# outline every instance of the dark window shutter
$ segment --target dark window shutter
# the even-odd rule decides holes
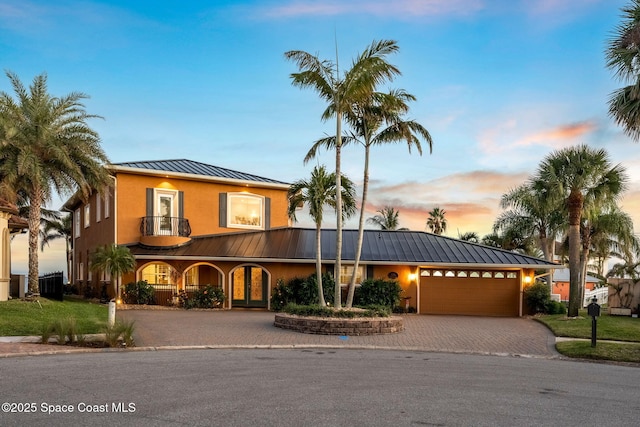
[[[153,235],[154,225],[154,217],[153,219],[154,213],[154,188],[147,188],[146,191],[146,235]]]
[[[222,227],[227,227],[227,194],[225,193],[220,193],[219,196],[219,226]]]
[[[182,219],[183,217],[184,219],[184,193],[183,191],[179,191],[178,194],[178,217]]]
[[[267,197],[266,199],[265,197],[265,212],[264,225],[264,229],[266,230],[270,229],[270,220],[271,202],[270,204],[271,199]]]
[[[367,265],[366,268],[366,277],[362,279],[372,279],[374,276],[374,270],[373,265]]]

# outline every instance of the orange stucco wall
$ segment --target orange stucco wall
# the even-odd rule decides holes
[[[242,231],[247,230],[220,227],[219,220],[220,214],[219,193],[246,192],[270,198],[270,224],[271,228],[282,227],[289,225],[287,214],[287,190],[236,185],[232,185],[224,183],[197,181],[184,179],[117,173],[118,210],[118,244],[124,244],[137,243],[140,239],[140,222],[142,217],[146,216],[146,188],[159,188],[180,191],[184,192],[184,217],[189,220],[193,236]]]
[[[569,289],[570,287],[569,282],[554,282],[553,289],[553,294],[560,294],[560,301],[569,301]],[[595,283],[585,283],[585,289],[590,291],[595,288]]]

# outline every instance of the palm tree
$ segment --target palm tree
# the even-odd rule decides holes
[[[109,184],[108,174],[103,165],[109,161],[100,145],[99,135],[87,125],[87,120],[98,116],[87,114],[81,100],[88,96],[77,91],[62,97],[53,97],[47,93],[47,79],[45,74],[37,75],[27,91],[15,73],[6,72],[18,100],[4,92],[0,93],[0,125],[6,129],[0,130],[3,140],[0,150],[0,174],[5,188],[11,188],[15,194],[24,191],[30,207],[28,216],[29,230],[29,290],[33,293],[38,293],[38,235],[40,228],[41,208],[51,197],[53,190],[60,195],[77,191],[81,197],[88,198],[92,187],[101,190]]]
[[[326,303],[323,290],[321,264],[321,227],[323,219],[324,206],[327,205],[335,209],[336,205],[336,190],[334,173],[327,173],[325,166],[316,166],[313,170],[310,179],[301,179],[292,184],[288,191],[288,214],[291,219],[296,222],[296,211],[302,204],[307,204],[311,216],[316,226],[316,270],[319,300],[319,305],[325,307]],[[341,182],[341,187],[343,203],[343,214],[347,217],[355,213],[355,186],[347,177],[343,176]]]
[[[66,249],[67,271],[67,277],[70,283],[72,278],[69,275],[71,271],[71,250],[72,228],[72,216],[69,214],[62,214],[55,211],[50,211],[54,216],[50,219],[43,216],[42,221],[42,227],[40,231],[40,250],[43,251],[45,246],[48,246],[50,242],[61,238],[65,240]]]
[[[336,256],[334,277],[339,278],[341,269],[343,202],[342,203],[341,177],[342,122],[344,113],[355,103],[362,99],[370,96],[375,90],[377,85],[401,73],[397,68],[386,61],[386,56],[397,51],[399,46],[392,40],[374,41],[373,43],[354,60],[351,67],[341,76],[337,61],[320,60],[318,57],[303,51],[289,51],[284,54],[286,58],[296,63],[300,72],[291,74],[292,84],[302,88],[310,88],[316,91],[322,99],[326,100],[328,105],[322,115],[324,121],[334,116],[336,120],[336,134],[335,138],[336,160],[335,172],[336,176]],[[341,308],[340,287],[340,280],[336,280],[335,292],[336,296],[334,304],[336,308]]]
[[[636,140],[640,139],[640,69],[638,65],[640,58],[640,0],[632,0],[629,6],[622,8],[624,21],[616,27],[614,35],[609,41],[606,53],[607,67],[614,70],[616,76],[623,82],[629,84],[611,93],[609,101],[609,114],[624,130],[629,136]]]
[[[582,216],[585,206],[604,206],[614,202],[622,193],[628,178],[622,166],[612,166],[605,149],[593,149],[585,145],[581,145],[552,152],[541,163],[534,179],[541,182],[545,182],[552,194],[556,194],[562,198],[568,218],[569,254],[570,283],[568,316],[573,317],[577,316],[581,305],[580,296],[580,260],[581,244],[580,228],[582,221]]]
[[[408,228],[399,228],[399,211],[391,206],[386,206],[378,210],[377,209],[378,214],[374,216],[367,219],[367,223],[378,226],[382,230],[401,231],[408,230]]]
[[[447,228],[447,221],[445,217],[446,211],[445,211],[439,207],[435,207],[429,213],[429,217],[426,224],[432,233],[439,235],[443,234]]]
[[[354,143],[359,143],[365,147],[364,172],[362,198],[360,209],[359,228],[353,273],[350,280],[349,290],[346,304],[347,308],[351,307],[353,299],[358,268],[360,261],[364,230],[364,217],[368,192],[370,150],[372,146],[406,141],[410,153],[413,145],[421,155],[422,149],[419,136],[427,140],[431,153],[432,147],[432,139],[428,131],[420,124],[412,120],[403,120],[401,116],[409,111],[407,101],[414,101],[415,97],[402,90],[393,90],[388,93],[375,92],[370,96],[352,104],[351,108],[345,112],[345,118],[352,129],[351,134],[343,137],[343,145]],[[329,137],[317,141],[306,156],[305,162],[316,156],[317,150],[320,146],[335,147],[335,138]]]
[[[608,247],[609,251],[606,256],[613,253],[624,259],[629,259],[634,254],[638,254],[640,247],[640,243],[633,232],[633,221],[631,217],[616,206],[612,206],[611,208],[604,212],[597,209],[585,212],[580,229],[581,239],[580,269],[581,279],[581,302],[583,299],[588,263],[592,251],[599,247],[600,251],[600,256],[602,256],[602,247]],[[602,275],[603,268],[599,273]]]
[[[480,243],[480,238],[477,232],[466,232],[461,234],[459,232],[458,239],[460,240],[469,242],[474,243]]]
[[[543,182],[531,182],[515,188],[502,196],[500,206],[508,210],[500,214],[494,224],[494,231],[505,231],[509,229],[517,229],[523,235],[535,237],[543,254],[545,260],[553,262],[555,241],[564,228],[565,218],[563,214],[561,201],[550,196],[550,192]]]
[[[110,244],[98,248],[91,257],[91,269],[96,272],[100,271],[110,275],[113,286],[114,294],[119,300],[120,296],[120,281],[123,274],[129,273],[135,271],[136,263],[135,258],[128,247],[114,244]]]

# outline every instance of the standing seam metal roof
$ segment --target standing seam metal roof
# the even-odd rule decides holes
[[[171,172],[229,179],[287,185],[287,183],[246,173],[220,167],[186,159],[175,159],[171,160],[139,161],[116,163],[111,164],[115,166],[142,169],[153,171]]]
[[[407,263],[428,265],[429,264],[520,266],[551,268],[557,265],[541,259],[504,250],[424,232],[410,231],[397,231],[365,230],[361,258],[362,263],[375,262],[398,264]],[[266,231],[242,232],[208,236],[194,237],[189,244],[175,248],[148,248],[141,245],[132,245],[131,249],[134,255],[152,257],[184,257],[196,259],[202,257],[223,259],[228,258],[254,260],[264,259],[288,261],[299,260],[311,262],[315,260],[315,229],[297,228],[279,228]],[[329,261],[335,259],[336,230],[321,230],[322,260]],[[346,261],[354,261],[357,239],[357,230],[344,230],[342,259]]]

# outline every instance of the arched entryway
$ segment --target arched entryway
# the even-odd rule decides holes
[[[257,265],[240,265],[231,272],[231,295],[233,307],[246,307],[267,308],[269,295],[269,275],[268,271]]]
[[[175,268],[168,264],[163,262],[150,262],[140,267],[137,272],[137,281],[143,280],[154,287],[155,303],[161,305],[171,305],[174,298],[177,294],[178,290],[178,283],[179,275]]]
[[[221,269],[210,263],[201,262],[192,265],[185,269],[182,282],[183,284],[183,290],[189,295],[191,295],[198,290],[203,289],[209,286],[217,287],[223,289],[227,298],[230,292],[225,288],[224,275]],[[228,306],[228,297],[227,302],[225,302],[224,306]]]

